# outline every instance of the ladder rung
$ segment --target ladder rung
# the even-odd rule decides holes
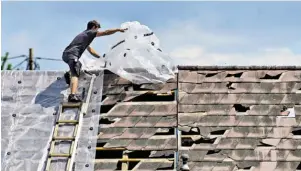
[[[77,108],[81,107],[81,104],[83,103],[74,103],[64,102],[63,104],[62,102],[62,107],[65,108]]]
[[[53,137],[53,140],[75,140],[75,137]]]
[[[80,122],[77,120],[58,120],[57,123],[72,123],[77,124]]]
[[[49,157],[71,157],[71,154],[55,153],[51,153],[50,152]]]

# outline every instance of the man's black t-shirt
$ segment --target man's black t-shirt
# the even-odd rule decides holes
[[[96,37],[97,31],[95,30],[85,30],[74,38],[70,44],[68,45],[64,51],[64,53],[63,58],[74,59],[79,59],[83,53],[90,44],[94,39]]]

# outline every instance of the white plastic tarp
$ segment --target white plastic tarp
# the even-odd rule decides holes
[[[141,24],[138,22],[126,22],[121,25],[121,28],[125,28],[129,29],[122,34],[118,34],[120,35],[115,45],[114,45],[105,53],[104,58],[100,59],[89,57],[84,55],[80,60],[83,64],[83,69],[88,70],[98,70],[103,69],[105,61],[106,63],[106,69],[107,69],[123,78],[124,78],[136,84],[149,83],[164,83],[168,80],[174,78],[177,71],[177,68],[170,57],[160,48],[160,42],[152,30],[146,26]]]

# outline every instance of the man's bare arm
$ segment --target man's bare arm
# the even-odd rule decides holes
[[[100,57],[97,53],[92,47],[88,46],[88,48],[87,49],[90,54],[96,58],[100,58]]]
[[[97,37],[102,36],[112,35],[113,34],[117,32],[123,32],[128,29],[109,29],[109,30],[97,32],[97,36],[96,34]]]

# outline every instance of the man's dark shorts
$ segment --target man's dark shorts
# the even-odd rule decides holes
[[[71,77],[79,77],[80,75],[82,65],[78,58],[79,57],[73,56],[75,55],[63,53],[63,57],[62,57],[64,62],[68,64],[70,69]]]

